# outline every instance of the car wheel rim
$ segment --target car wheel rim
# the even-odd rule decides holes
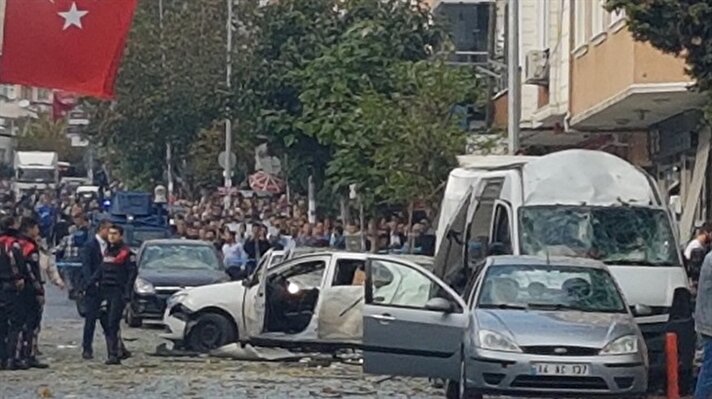
[[[216,325],[212,324],[206,324],[201,328],[200,335],[201,340],[203,344],[206,348],[212,348],[216,345],[220,338],[220,334],[219,330]]]

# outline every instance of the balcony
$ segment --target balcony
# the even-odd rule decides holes
[[[595,41],[579,47],[573,52],[571,64],[570,124],[573,128],[581,130],[643,130],[651,125],[687,110],[699,108],[705,100],[701,94],[688,91],[694,82],[685,73],[684,59],[663,53],[646,43],[635,42],[626,28],[606,33]]]

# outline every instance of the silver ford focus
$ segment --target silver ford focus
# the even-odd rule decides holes
[[[471,285],[466,297],[473,315],[473,323],[464,345],[464,356],[460,381],[449,383],[448,397],[478,397],[486,393],[523,395],[562,394],[581,395],[613,395],[617,397],[638,397],[647,390],[647,352],[642,335],[614,279],[603,264],[593,261],[563,258],[551,259],[506,256],[490,258]]]

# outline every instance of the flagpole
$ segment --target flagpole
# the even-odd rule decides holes
[[[234,165],[232,165],[232,125],[229,113],[227,111],[225,121],[225,154],[226,152],[224,167],[224,184],[226,191],[225,201],[224,203],[225,209],[229,209],[230,205],[230,192],[232,184],[232,169]],[[227,32],[226,55],[226,86],[229,92],[231,88],[231,81],[232,67],[231,58],[232,46],[233,0],[227,0],[227,19],[226,26]]]

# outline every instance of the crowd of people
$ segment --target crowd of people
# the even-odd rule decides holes
[[[16,198],[9,192],[2,197],[0,225],[0,369],[45,368],[49,366],[38,359],[38,339],[45,293],[44,289],[45,279],[62,289],[70,288],[70,298],[77,300],[77,308],[85,320],[82,353],[84,360],[93,358],[93,339],[97,321],[101,324],[107,342],[108,364],[118,364],[130,355],[120,337],[120,321],[135,278],[135,256],[123,239],[123,229],[101,217],[103,202],[98,196],[76,196],[69,189],[56,192],[35,192]],[[173,237],[210,241],[222,256],[227,267],[239,266],[249,272],[263,254],[272,248],[288,250],[297,247],[310,247],[388,253],[407,253],[433,255],[434,235],[429,220],[423,217],[409,227],[403,215],[395,214],[387,218],[369,220],[364,230],[357,222],[334,217],[317,217],[310,215],[306,199],[301,197],[289,202],[287,196],[261,197],[244,193],[232,195],[226,207],[224,196],[215,193],[205,195],[199,201],[181,200],[165,206],[169,219],[169,232]]]
[[[332,217],[310,217],[306,200],[302,197],[290,202],[285,195],[277,197],[262,197],[238,195],[232,196],[229,206],[225,207],[224,197],[216,194],[196,202],[186,201],[177,201],[173,211],[172,223],[175,235],[179,237],[211,241],[222,254],[228,266],[248,264],[271,248],[286,249],[297,247],[308,247],[373,251],[384,253],[408,253],[434,255],[434,233],[428,219],[424,218],[409,227],[404,216],[395,214],[387,218],[371,219],[363,231],[356,221],[345,221]]]

